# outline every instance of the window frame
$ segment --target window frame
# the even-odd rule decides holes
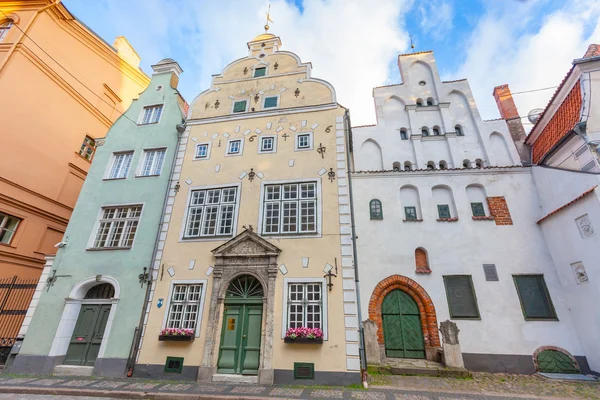
[[[227,184],[195,186],[188,189],[188,195],[186,200],[183,219],[179,237],[179,242],[183,243],[197,241],[222,241],[227,238],[231,238],[236,235],[240,207],[241,187],[241,183],[230,183]],[[186,237],[187,221],[188,221],[190,204],[192,197],[192,192],[200,190],[206,190],[230,188],[236,187],[236,193],[235,206],[233,218],[232,231],[231,235],[223,235],[200,236]]]
[[[225,157],[239,156],[243,155],[244,145],[245,139],[243,138],[237,138],[233,139],[228,139],[227,142],[225,150]],[[231,153],[229,152],[230,148],[230,143],[235,142],[236,142],[239,141],[240,143],[239,148],[239,152],[235,153]]]
[[[512,274],[513,280],[520,304],[522,313],[525,321],[559,321],[559,319],[551,297],[546,283],[544,274],[540,273],[538,274],[532,273],[530,274]],[[516,279],[520,277],[541,277],[541,281],[543,286],[545,296],[548,303],[549,307],[553,314],[553,317],[529,317],[526,312],[525,306]]]
[[[369,209],[370,219],[373,220],[382,220],[383,218],[383,210],[382,203],[379,199],[375,198],[369,201]],[[373,206],[375,205],[378,204],[379,206],[379,213],[375,214],[373,210]]]
[[[273,237],[278,239],[287,238],[314,238],[322,236],[322,182],[320,178],[313,178],[311,179],[279,180],[275,181],[265,181],[261,182],[261,189],[259,201],[259,212],[257,224],[258,230],[258,234],[267,237]],[[287,232],[283,233],[264,233],[264,223],[263,219],[264,215],[264,205],[265,201],[266,187],[272,185],[298,184],[305,183],[314,183],[316,184],[315,193],[316,199],[316,231],[309,233],[291,233]]]
[[[470,204],[473,218],[474,217],[483,217],[487,216],[486,213],[486,211],[483,202],[470,202]],[[476,205],[481,205],[481,208],[482,214],[476,214],[474,206]]]
[[[455,274],[451,275],[443,275],[444,288],[445,290],[448,308],[450,319],[455,320],[481,320],[481,314],[473,281],[472,275],[462,274]],[[450,296],[448,290],[447,282],[447,278],[452,278],[455,277],[468,277],[472,294],[474,300],[477,316],[455,316],[452,309],[451,304]]]
[[[93,251],[126,250],[134,249],[137,234],[140,229],[142,220],[144,215],[145,206],[145,202],[135,202],[131,203],[109,204],[100,205],[99,210],[86,247],[86,250]],[[125,207],[129,208],[137,206],[141,207],[140,215],[139,215],[135,233],[130,247],[95,247],[94,245],[99,232],[100,225],[102,220],[104,209],[109,208],[114,208]],[[109,232],[113,230],[112,225]]]
[[[308,132],[296,132],[294,138],[294,151],[306,151],[313,150],[314,146],[313,133],[312,131]],[[300,147],[298,146],[299,142],[299,137],[304,135],[308,135],[309,137],[309,146],[307,147]]]
[[[416,206],[404,206],[404,216],[405,220],[410,221],[416,221],[420,218],[418,218],[417,210]],[[408,218],[408,216],[407,209],[411,209],[414,210],[414,218]]]
[[[277,140],[278,136],[276,135],[266,135],[262,136],[259,136],[258,145],[258,154],[269,154],[276,153],[277,151]],[[263,139],[267,139],[265,138],[272,138],[273,140],[273,146],[272,150],[264,150],[262,149],[262,145]]]
[[[191,280],[171,280],[169,285],[169,289],[167,301],[165,305],[165,311],[163,317],[162,326],[161,330],[166,328],[169,317],[172,296],[175,285],[202,285],[199,306],[199,310],[196,323],[197,328],[194,335],[196,338],[200,336],[200,332],[202,327],[202,321],[204,308],[207,289],[208,283],[208,279],[195,279]]]
[[[400,130],[400,134],[401,140],[408,140],[409,138],[407,129],[403,129],[405,128],[401,129]]]
[[[266,65],[260,65],[262,66],[254,67],[253,70],[253,78],[259,78],[266,77],[268,72],[268,69]],[[264,74],[259,76],[256,75],[256,71],[258,70],[264,70]]]
[[[143,106],[141,110],[140,115],[138,119],[138,126],[142,126],[159,124],[161,120],[164,113],[164,111],[165,103],[157,103],[155,104],[151,104]],[[156,107],[161,107],[160,115],[159,116],[157,121],[153,122],[144,123],[143,121],[144,121],[145,110],[151,108],[158,108]]]
[[[2,43],[10,30],[15,23],[12,19],[8,18],[0,24],[0,43]]]
[[[448,219],[452,218],[452,214],[450,206],[450,204],[437,204],[438,218],[439,219]],[[447,207],[448,211],[448,215],[447,217],[443,216],[442,215],[440,207]]]
[[[23,219],[18,217],[11,214],[0,211],[0,234],[4,231],[10,231],[5,228],[8,223],[7,221],[12,218],[16,220],[16,224],[8,241],[4,242],[0,241],[0,245],[10,246],[18,232],[18,229]]]
[[[460,125],[455,125],[455,134],[458,136],[464,136],[464,131],[462,126]]]
[[[248,112],[248,110],[250,102],[248,99],[244,99],[238,100],[233,99],[231,109],[231,114],[239,114]],[[245,102],[245,107],[244,111],[234,111],[235,109],[235,104],[241,102]]]
[[[91,163],[94,157],[97,147],[95,143],[96,143],[96,139],[95,139],[89,135],[86,134],[83,141],[81,146],[77,154],[81,157],[87,161]],[[90,149],[92,150],[89,158],[86,157],[86,153],[82,154],[83,149]],[[90,145],[87,141],[88,138],[93,144],[94,145]]]
[[[131,167],[133,163],[135,155],[135,150],[125,150],[123,151],[117,151],[112,153],[110,161],[107,166],[103,180],[118,180],[127,179],[131,170]],[[113,169],[117,156],[123,154],[131,154],[131,160],[126,173],[124,177],[111,177],[111,173]]]
[[[283,281],[284,286],[283,291],[282,325],[281,335],[281,339],[284,339],[286,335],[288,323],[288,308],[289,286],[291,284],[307,284],[314,283],[321,284],[322,304],[322,310],[321,317],[322,325],[321,329],[323,332],[323,340],[328,341],[328,297],[329,291],[327,287],[325,278],[284,278]]]
[[[262,107],[262,110],[267,110],[278,109],[280,105],[280,95],[273,95],[271,96],[264,96],[261,103]],[[269,98],[274,98],[276,99],[276,103],[275,106],[270,107],[266,107],[265,104],[267,99],[271,99]]]
[[[135,177],[137,178],[144,177],[157,177],[161,175],[167,158],[167,147],[160,147],[158,148],[148,148],[142,150],[142,155],[139,159]],[[158,174],[153,174],[143,175],[144,165],[149,152],[157,152],[163,150],[164,154],[161,166]],[[156,161],[156,157],[152,162],[150,172],[155,168]]]
[[[196,143],[194,147],[194,156],[193,161],[200,160],[206,160],[210,159],[211,154],[212,142],[203,142],[201,143]],[[198,147],[203,146],[207,146],[207,153],[206,157],[198,157],[197,155],[198,151]]]

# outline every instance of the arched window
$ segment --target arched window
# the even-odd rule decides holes
[[[476,164],[476,168],[483,168],[484,165],[482,160],[480,159],[476,159],[475,164]]]
[[[440,136],[440,131],[439,127],[434,127],[432,131],[433,131],[433,135],[436,136]]]
[[[377,199],[374,199],[370,201],[370,218],[371,220],[378,219],[383,219],[382,206],[382,205],[381,201]]]
[[[432,188],[432,195],[435,206],[436,204],[438,220],[447,220],[451,219],[453,220],[457,218],[457,214],[454,200],[453,195],[451,188],[445,185],[439,185]]]
[[[427,170],[435,170],[435,163],[433,161],[429,161],[427,164]]]
[[[409,171],[412,170],[412,163],[410,161],[406,161],[404,164],[404,169],[405,171]]]
[[[418,100],[417,98],[416,105],[420,107],[423,106],[423,100],[419,98]]]
[[[104,284],[99,284],[92,287],[88,290],[85,296],[85,299],[109,299],[113,298],[115,294],[115,290],[113,286],[109,283],[102,283]]]
[[[442,160],[439,163],[439,169],[442,170],[446,170],[448,168],[447,163],[446,161]]]
[[[9,20],[2,23],[0,23],[0,42],[3,40],[10,29],[12,25],[12,20]]]
[[[471,161],[467,159],[466,159],[464,160],[463,161],[463,167],[466,168],[471,168]]]
[[[429,129],[426,127],[422,127],[422,130],[421,131],[423,136],[429,136]]]
[[[460,125],[456,125],[455,127],[455,131],[457,136],[464,136],[464,133],[461,126]]]
[[[434,102],[433,97],[432,99],[431,97],[427,99],[427,106],[433,106],[434,104]]]
[[[420,200],[419,193],[417,188],[411,185],[406,185],[400,188],[400,199],[404,212],[404,221],[421,221],[422,217],[420,205]]]
[[[393,171],[400,171],[401,164],[399,163],[401,162],[395,161],[397,162],[393,162]]]
[[[408,134],[406,129],[405,128],[401,128],[403,129],[400,129],[400,135],[402,140],[408,140]]]
[[[485,217],[490,215],[489,208],[487,202],[487,197],[485,189],[482,185],[478,184],[471,184],[466,187],[466,193],[471,207],[472,215],[475,219],[479,219],[476,217]]]
[[[424,248],[419,247],[415,251],[415,255],[416,273],[423,273],[428,274],[432,272],[429,266],[428,255]]]

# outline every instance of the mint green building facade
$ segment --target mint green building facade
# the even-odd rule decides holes
[[[148,275],[161,231],[167,191],[177,183],[175,160],[179,145],[179,137],[184,128],[186,103],[177,91],[178,78],[182,70],[174,60],[166,59],[151,67],[154,71],[149,86],[111,128],[105,139],[98,139],[95,155],[62,242],[54,259],[49,257],[20,334],[24,339],[10,369],[12,373],[51,374],[62,369],[85,375],[124,376],[136,328],[139,324],[148,287],[152,279]]]

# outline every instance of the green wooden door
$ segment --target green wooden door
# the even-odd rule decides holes
[[[537,356],[538,368],[540,372],[549,373],[577,374],[581,373],[575,362],[567,355],[561,352],[553,350],[544,350]]]
[[[419,310],[417,305],[410,295],[400,290],[394,290],[385,296],[382,306],[382,321],[386,356],[396,358],[425,358],[425,353],[424,342]]]
[[[82,305],[65,358],[64,363],[71,365],[80,365],[93,366],[97,357],[106,326],[111,307],[111,305]]]
[[[260,361],[260,353],[262,322],[262,304],[263,290],[259,282],[253,277],[244,276],[233,281],[230,285],[226,294],[224,315],[219,353],[218,368],[218,373],[257,375]]]

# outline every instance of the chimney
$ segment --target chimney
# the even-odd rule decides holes
[[[495,99],[501,116],[505,121],[509,129],[510,134],[521,159],[522,164],[530,164],[531,160],[531,153],[529,147],[525,144],[526,136],[527,136],[517,109],[513,99],[512,94],[508,85],[504,84],[494,88],[493,94]]]
[[[600,55],[600,45],[596,44],[590,44],[583,58],[599,57]]]
[[[120,36],[115,39],[113,46],[117,51],[117,54],[125,61],[133,67],[138,69],[141,59],[140,57],[124,36]]]
[[[153,77],[159,74],[163,74],[170,73],[171,75],[170,84],[172,88],[176,89],[178,85],[180,75],[183,71],[177,62],[169,58],[167,58],[160,61],[156,64],[151,66],[154,72]]]

